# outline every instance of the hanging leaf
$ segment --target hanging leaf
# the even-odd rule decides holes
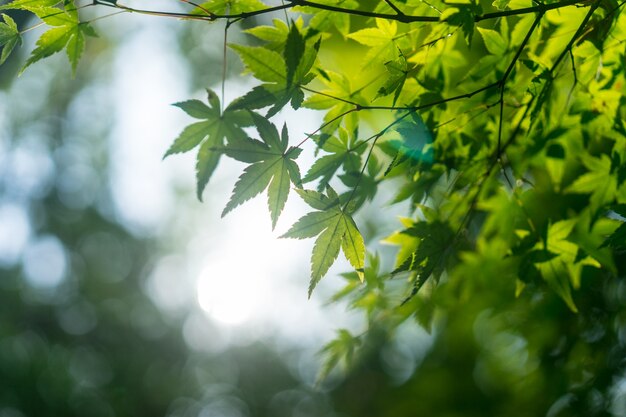
[[[341,248],[349,262],[356,270],[362,281],[365,256],[365,248],[363,238],[350,214],[341,207],[337,194],[329,187],[326,195],[310,190],[296,190],[306,203],[320,211],[309,213],[301,218],[281,237],[303,239],[318,236],[314,245],[311,261],[311,279],[309,287],[309,298],[317,284],[326,273],[335,261]]]
[[[198,100],[190,100],[174,104],[192,117],[203,120],[186,127],[176,139],[166,152],[164,158],[170,155],[189,151],[200,145],[196,160],[197,192],[198,199],[202,202],[202,193],[219,162],[221,154],[218,149],[223,148],[226,138],[230,141],[236,141],[247,136],[242,128],[251,125],[250,115],[246,111],[234,110],[228,107],[221,113],[219,97],[211,90],[207,90],[209,106]]]
[[[228,155],[243,162],[251,163],[244,171],[235,185],[230,199],[221,215],[224,216],[234,208],[268,189],[268,205],[272,222],[272,229],[274,229],[280,214],[287,200],[291,183],[300,188],[301,182],[299,169],[294,160],[301,154],[301,149],[293,147],[288,148],[288,136],[285,128],[282,137],[278,134],[277,128],[263,117],[251,112],[252,118],[262,140],[246,139],[230,142],[222,151]]]
[[[2,14],[2,17],[5,23],[0,23],[0,45],[2,48],[2,52],[0,56],[0,65],[4,63],[8,57],[15,47],[17,45],[21,44],[21,36],[17,26],[14,20],[9,16],[5,14]]]
[[[319,39],[314,43],[305,41],[296,24],[293,24],[285,42],[283,56],[266,46],[253,47],[238,45],[230,45],[240,56],[245,66],[257,78],[265,83],[256,87],[239,99],[234,102],[235,108],[252,110],[271,106],[266,116],[271,117],[283,108],[286,104],[290,103],[294,109],[298,109],[304,100],[304,94],[301,87],[310,83],[315,77],[310,71],[315,62],[320,45]]]

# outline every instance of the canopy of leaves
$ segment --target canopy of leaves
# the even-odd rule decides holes
[[[560,300],[555,309],[568,317],[586,316],[598,309],[612,315],[605,299],[597,299],[589,291],[624,278],[626,179],[626,83],[625,70],[626,15],[623,2],[612,0],[533,2],[526,0],[496,1],[395,1],[373,2],[292,0],[274,6],[254,0],[208,1],[185,13],[134,9],[113,1],[105,5],[126,11],[224,23],[228,31],[237,22],[276,11],[272,25],[248,28],[255,45],[229,44],[258,85],[225,107],[213,92],[209,92],[209,107],[196,99],[176,104],[191,116],[202,120],[184,129],[166,155],[198,148],[198,197],[223,155],[248,164],[236,184],[224,214],[267,189],[269,212],[274,228],[292,187],[315,210],[301,218],[282,236],[302,239],[316,237],[312,252],[309,294],[343,250],[361,284],[348,286],[341,298],[360,300],[351,305],[366,311],[370,327],[385,325],[390,332],[412,317],[429,329],[438,313],[452,316],[469,302],[493,312],[534,308],[555,297]],[[81,21],[73,1],[58,4],[53,0],[17,0],[0,8],[27,10],[51,28],[41,35],[25,67],[65,48],[74,70],[83,49],[85,35],[93,34],[88,21]],[[360,209],[384,187],[392,194],[391,203],[409,202],[408,215],[386,241],[398,247],[396,265],[383,273],[373,272],[366,253],[378,236],[373,229],[363,237],[357,226]],[[286,126],[280,135],[270,119],[288,104],[320,111],[323,121],[319,128],[291,145]],[[358,337],[341,331],[338,340],[327,347],[330,366],[356,356]],[[0,25],[3,60],[20,41],[21,33],[7,16]],[[323,152],[301,178],[296,158],[307,145]],[[593,381],[567,379],[562,394],[590,388]],[[261,140],[249,138],[242,128],[255,124]],[[593,376],[608,369],[605,361],[590,371]],[[318,191],[300,188],[317,180]],[[481,310],[471,308],[469,315],[477,321]],[[523,334],[525,343],[531,343],[533,335]],[[581,356],[565,349],[568,358]],[[573,350],[577,343],[564,341]],[[612,376],[623,371],[621,364]]]

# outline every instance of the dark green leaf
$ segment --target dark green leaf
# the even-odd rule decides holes
[[[284,55],[286,67],[286,82],[287,86],[290,86],[292,82],[297,69],[305,51],[305,42],[296,25],[293,21],[285,44]]]

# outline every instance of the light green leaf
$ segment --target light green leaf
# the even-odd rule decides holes
[[[173,104],[193,117],[206,120],[188,125],[166,152],[164,158],[175,153],[187,152],[200,144],[196,165],[197,191],[198,199],[202,201],[202,193],[217,165],[221,154],[224,150],[225,138],[235,143],[247,137],[242,128],[250,125],[251,119],[249,112],[231,109],[229,105],[222,114],[220,110],[221,105],[216,93],[207,89],[209,106],[197,100],[190,100]]]
[[[219,105],[216,109],[215,107],[211,108],[199,100],[190,100],[182,102],[172,104],[172,105],[180,108],[184,111],[190,116],[199,119],[208,119],[217,116],[219,117]]]
[[[615,199],[617,190],[617,179],[611,173],[611,161],[608,156],[602,154],[601,158],[587,157],[583,159],[583,163],[591,171],[582,175],[575,180],[571,185],[566,188],[565,192],[591,194],[590,199],[590,206],[593,211],[597,210]]]
[[[21,36],[17,26],[14,20],[8,15],[3,14],[2,15],[5,23],[0,23],[0,44],[3,48],[0,57],[0,65],[4,63],[16,45],[21,44]]]
[[[310,190],[296,190],[301,197],[310,205],[320,211],[309,213],[298,220],[281,238],[296,238],[300,239],[313,237],[319,235],[315,242],[311,259],[311,279],[309,289],[309,297],[317,284],[337,258],[339,251],[343,248],[344,255],[357,271],[358,276],[362,279],[364,267],[365,249],[363,239],[352,217],[339,205],[339,196],[328,186],[326,196],[321,193]]]
[[[507,50],[507,44],[505,40],[500,33],[494,30],[479,27],[477,28],[483,39],[485,46],[490,53],[494,55],[499,56],[504,55]]]
[[[282,163],[279,170],[276,171],[268,188],[268,202],[272,223],[272,229],[275,228],[278,218],[286,203],[288,196],[291,182],[289,170],[286,163]]]
[[[250,138],[241,138],[237,140],[230,141],[228,145],[220,149],[215,149],[221,151],[230,157],[239,161],[247,163],[256,163],[280,154],[266,145],[266,144],[258,140]]]
[[[378,89],[377,97],[381,97],[396,92],[393,103],[394,106],[397,100],[406,80],[408,73],[408,65],[404,56],[400,54],[400,57],[395,60],[384,63],[388,73],[385,83]]]
[[[15,0],[11,2],[0,6],[0,10],[8,10],[13,9],[28,10],[33,7],[52,7],[60,2],[57,0]]]
[[[55,7],[45,6],[38,6],[35,4],[26,2],[18,8],[33,12],[47,24],[54,27],[41,35],[36,44],[37,46],[32,52],[26,63],[20,71],[20,74],[29,66],[38,61],[59,52],[65,48],[70,63],[72,68],[72,73],[75,74],[78,62],[84,50],[85,42],[85,35],[92,36],[96,36],[94,30],[85,22],[79,22],[77,10],[72,4],[68,4],[64,10]]]
[[[364,279],[365,247],[363,238],[358,229],[353,219],[349,215],[344,215],[343,219],[345,223],[345,234],[342,240],[342,249],[347,259],[357,272],[362,283]]]
[[[239,205],[261,193],[266,189],[276,172],[276,167],[280,168],[278,159],[264,161],[250,165],[244,169],[244,173],[239,178],[235,185],[230,199],[222,213],[222,217]]]
[[[346,229],[345,223],[342,216],[336,216],[327,224],[327,228],[319,235],[314,245],[311,260],[311,279],[308,292],[310,297],[314,288],[321,279],[327,272],[337,258]]]
[[[274,26],[265,25],[261,25],[245,30],[245,32],[251,34],[259,39],[276,45],[284,43],[289,33],[290,29],[286,23],[279,19],[273,19]]]
[[[331,208],[339,205],[339,201],[331,199],[319,192],[312,190],[297,189],[296,191],[305,202],[310,206],[318,210],[327,210]]]
[[[327,155],[321,157],[315,161],[303,179],[304,184],[305,183],[312,181],[320,177],[322,178],[321,187],[323,189],[343,163],[349,154],[345,151],[344,153]]]
[[[237,14],[246,12],[250,12],[267,8],[265,4],[258,0],[210,0],[199,5],[192,13],[199,15],[206,15],[206,11],[217,14]]]
[[[75,74],[78,62],[84,50],[85,42],[85,37],[80,25],[74,28],[70,33],[70,37],[67,44],[66,51],[69,60],[72,68],[72,73]]]
[[[62,26],[60,27],[56,27],[49,30],[41,35],[37,42],[37,48],[34,49],[26,63],[20,71],[20,74],[29,66],[42,59],[50,56],[62,50],[67,44],[72,35],[73,27]]]
[[[267,82],[285,83],[287,74],[285,62],[282,56],[276,52],[262,47],[255,47],[239,45],[230,45],[240,56],[245,65],[257,79]]]
[[[307,214],[300,218],[289,230],[289,231],[282,235],[281,238],[291,238],[302,239],[314,237],[318,235],[327,228],[329,223],[333,222],[337,216],[341,216],[340,211],[315,211]]]
[[[215,119],[210,121],[198,122],[187,126],[170,147],[165,154],[163,158],[173,154],[186,152],[198,146],[207,136],[216,123]]]
[[[234,208],[262,192],[268,187],[268,203],[273,230],[287,200],[291,182],[299,186],[301,182],[299,169],[293,160],[299,156],[301,150],[297,148],[285,149],[288,144],[288,135],[286,129],[283,130],[283,140],[279,135],[276,127],[263,117],[251,112],[252,117],[263,142],[253,139],[243,139],[231,142],[223,149],[223,153],[245,162],[253,162],[244,171],[236,184],[230,199],[223,211],[222,217]]]
[[[276,154],[281,154],[286,150],[286,145],[282,142],[276,127],[265,118],[255,113],[251,113],[253,120],[262,139]]]
[[[283,95],[287,88],[282,85],[272,84],[264,84],[255,87],[243,96],[234,101],[231,105],[233,110],[244,109],[250,110],[263,108],[275,104],[279,97]]]
[[[196,182],[197,180],[196,192],[198,200],[202,202],[202,194],[218,164],[221,154],[213,150],[213,146],[214,144],[212,140],[206,140],[200,147],[196,159],[196,164],[195,168],[196,172]],[[218,135],[208,136],[213,139],[217,139]]]
[[[77,26],[79,22],[77,13],[70,13],[71,11],[75,11],[75,9],[71,8],[64,10],[54,7],[44,7],[34,6],[32,7],[24,7],[22,8],[33,13],[47,24],[54,27],[66,26],[70,27]]]
[[[397,32],[397,25],[395,21],[387,21],[383,19],[376,19],[377,24],[377,28],[370,28],[362,29],[356,32],[349,34],[347,37],[367,46],[381,46],[392,42]]]

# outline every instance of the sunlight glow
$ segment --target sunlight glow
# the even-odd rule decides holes
[[[225,227],[218,232],[214,228],[205,239],[213,243],[211,249],[206,252],[203,260],[199,265],[196,285],[198,303],[208,316],[219,323],[228,326],[256,322],[263,311],[271,311],[275,306],[268,302],[268,295],[276,292],[278,283],[275,277],[288,275],[284,269],[289,263],[284,260],[285,246],[290,242],[277,238],[277,234],[271,231],[268,222],[262,221],[256,212],[266,207],[264,201],[259,199],[241,207],[240,211],[231,214],[220,222],[220,227]]]
[[[260,308],[258,304],[262,300],[258,293],[262,290],[259,273],[252,263],[231,260],[228,256],[213,262],[208,262],[200,274],[197,285],[198,301],[202,309],[208,313],[211,317],[222,324],[235,325],[247,321],[253,312]]]

